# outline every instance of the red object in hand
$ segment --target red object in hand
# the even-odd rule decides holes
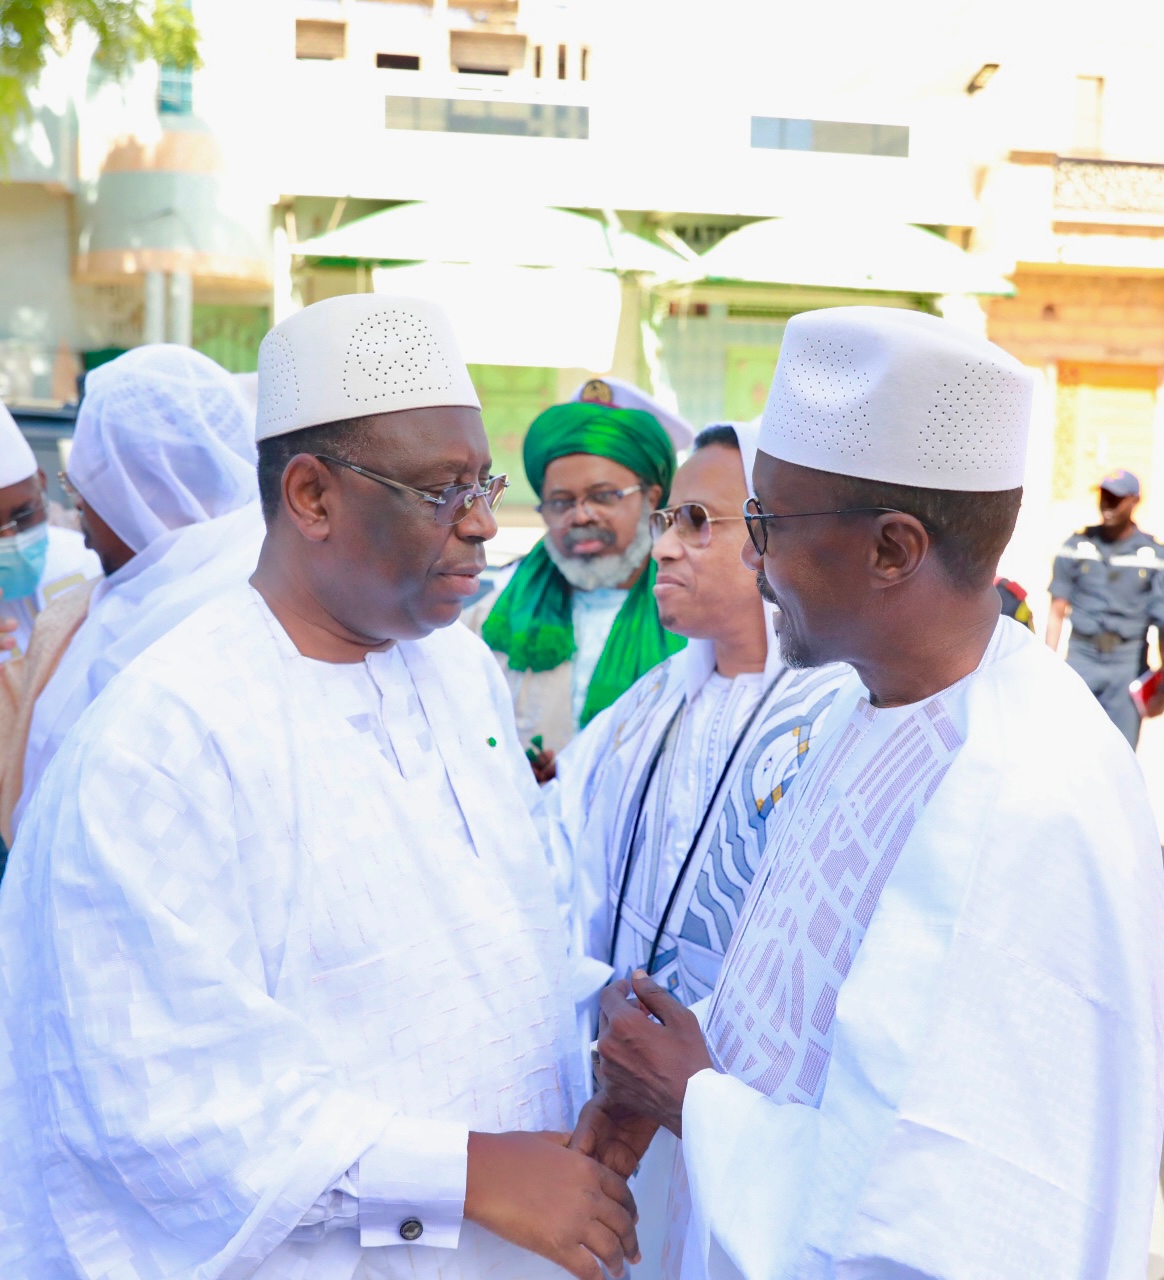
[[[1141,717],[1147,716],[1153,699],[1157,697],[1164,688],[1164,668],[1153,671],[1147,671],[1129,684],[1129,693]]]

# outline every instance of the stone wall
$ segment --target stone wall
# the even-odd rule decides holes
[[[1020,269],[1013,278],[1018,291],[1014,297],[992,299],[988,305],[988,336],[1025,363],[1036,367],[1064,360],[1164,366],[1164,277],[1027,271]]]

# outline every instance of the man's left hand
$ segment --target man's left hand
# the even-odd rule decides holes
[[[682,1107],[688,1079],[712,1065],[702,1030],[694,1014],[647,976],[644,970],[637,970],[629,983],[623,979],[605,988],[600,997],[601,1018],[598,1045],[599,1061],[596,1074],[603,1089],[606,1108],[632,1113],[665,1126],[677,1136],[682,1136]]]

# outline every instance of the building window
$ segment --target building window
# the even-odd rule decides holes
[[[561,43],[558,47],[558,80],[564,80],[567,78],[567,46]]]
[[[580,50],[580,79],[584,81],[588,80],[589,62],[590,50],[584,46]]]
[[[318,20],[296,20],[296,58],[303,60],[334,60],[344,58],[346,53],[346,23]]]
[[[472,30],[455,30],[450,33],[450,56],[452,65],[458,72],[473,74],[506,75],[523,67],[526,61],[527,39],[523,34]]]
[[[751,144],[753,148],[899,157],[909,157],[909,130],[907,126],[753,116],[751,120]]]
[[[541,45],[534,46],[533,61],[533,73],[536,78],[541,78],[542,74],[542,62],[543,50]]]
[[[1095,156],[1102,153],[1102,125],[1104,81],[1102,77],[1078,76],[1075,83],[1075,108],[1073,138],[1073,150],[1079,154]]]
[[[173,64],[163,63],[159,70],[158,95],[158,110],[160,114],[181,115],[192,115],[192,71],[188,68],[179,68]]]
[[[561,139],[584,140],[588,138],[589,113],[587,107],[553,104],[391,96],[386,98],[386,127],[390,129],[555,138]]]
[[[376,58],[376,68],[412,71],[420,71],[420,58],[416,55],[410,55],[386,53],[377,53]]]

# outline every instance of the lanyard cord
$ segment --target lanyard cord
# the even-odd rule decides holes
[[[672,731],[680,717],[686,702],[684,695],[665,726],[652,756],[640,795],[627,849],[627,858],[621,883],[613,925],[609,963],[613,965],[622,916],[633,863],[635,842],[643,814],[646,797]]]
[[[661,734],[651,759],[643,785],[643,790],[639,792],[639,805],[635,812],[634,826],[630,828],[630,838],[626,846],[626,864],[622,871],[622,882],[618,888],[618,904],[615,910],[615,925],[611,932],[611,964],[615,963],[615,949],[618,945],[618,929],[622,923],[622,908],[626,901],[626,892],[630,885],[630,870],[635,858],[635,838],[639,832],[639,824],[643,819],[643,811],[655,772],[666,748],[668,740],[686,704],[686,695],[683,695]]]
[[[723,789],[730,776],[733,765],[757,718],[772,694],[790,670],[786,667],[762,694],[739,734],[713,791],[710,800],[672,886],[668,899],[653,941],[646,966],[647,975],[653,975],[656,957],[669,918],[695,853],[702,839],[705,829]]]
[[[651,949],[647,970],[651,974],[659,944],[678,892],[719,794],[740,749],[760,712],[787,672],[785,668],[761,696],[739,735],[713,791],[710,803],[704,813],[671,891]],[[661,735],[651,759],[640,795],[630,838],[627,847],[627,858],[621,883],[612,932],[609,963],[613,965],[623,912],[633,865],[635,842],[650,787],[671,733],[684,709],[686,701],[683,697]]]

